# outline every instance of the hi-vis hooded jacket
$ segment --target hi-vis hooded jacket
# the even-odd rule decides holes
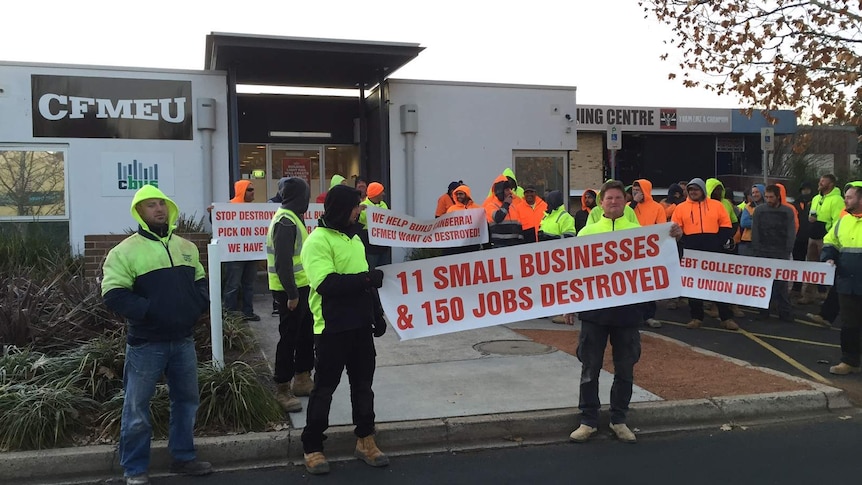
[[[131,216],[140,223],[138,231],[124,240],[109,252],[103,266],[103,277],[101,287],[102,296],[108,308],[124,316],[128,322],[128,343],[147,341],[167,341],[184,338],[192,335],[194,325],[208,307],[208,289],[204,271],[199,259],[198,249],[193,243],[173,234],[179,214],[176,204],[158,189],[150,185],[146,185],[136,193],[131,205]],[[164,199],[168,208],[168,228],[166,237],[160,237],[151,230],[134,207],[140,202],[152,198]]]
[[[838,187],[834,187],[829,193],[824,195],[819,193],[812,199],[809,215],[816,218],[816,222],[812,223],[810,229],[810,237],[814,239],[818,239],[824,236],[828,233],[834,224],[839,219],[844,207],[843,197],[841,191]]]
[[[716,252],[721,252],[723,243],[734,236],[730,218],[726,209],[722,203],[709,197],[705,182],[699,178],[694,178],[687,186],[695,185],[704,192],[704,198],[698,201],[692,201],[690,198],[678,205],[674,212],[671,220],[679,225],[684,232],[680,242],[684,248]]]
[[[639,187],[643,193],[644,199],[642,202],[630,202],[629,205],[634,211],[640,225],[644,226],[660,224],[667,222],[667,217],[665,208],[659,203],[654,200],[652,194],[652,184],[649,180],[643,179],[639,179],[634,181]]]
[[[824,238],[824,245],[820,257],[821,261],[834,260],[836,267],[835,285],[837,293],[848,295],[862,295],[862,214],[846,214],[834,224]],[[862,187],[862,182],[851,182],[848,186]]]

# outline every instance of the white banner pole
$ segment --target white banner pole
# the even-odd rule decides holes
[[[221,293],[221,259],[218,244],[218,239],[212,239],[211,243],[207,245],[210,304],[211,338],[212,344],[212,359],[217,369],[224,369],[223,335],[222,304]]]

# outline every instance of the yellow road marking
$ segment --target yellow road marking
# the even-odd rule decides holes
[[[812,341],[788,337],[757,333],[751,333],[755,336],[765,338],[812,345],[834,348],[840,348],[840,345],[816,341]],[[738,332],[715,327],[709,327],[703,326],[698,329],[701,330],[705,330],[729,333],[738,333]],[[659,320],[663,323],[682,327],[686,327],[685,323],[676,322],[664,320]]]
[[[783,360],[795,368],[819,382],[832,386],[832,382],[806,367],[794,359],[750,332],[740,328],[738,332],[744,335],[770,351]]]

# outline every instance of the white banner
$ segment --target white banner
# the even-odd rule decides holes
[[[834,278],[834,267],[826,263],[808,262],[799,262],[788,260],[741,256],[692,250],[685,250],[681,263],[682,296],[712,301],[724,302],[760,308],[769,308],[773,281],[777,280],[832,285]]]
[[[273,215],[279,206],[273,203],[244,203],[240,204],[226,203],[213,203],[212,216],[213,239],[218,245],[222,261],[266,260],[265,245],[269,224]]]
[[[381,266],[386,276],[380,294],[385,312],[402,340],[442,334],[561,314],[676,297],[680,295],[680,269],[676,241],[669,236],[670,224],[664,224],[584,237],[570,238]]]
[[[476,245],[488,242],[489,237],[484,208],[472,209],[446,214],[436,219],[430,220],[419,219],[412,216],[378,208],[373,206],[367,206],[366,213],[370,245],[421,248],[443,248]]]

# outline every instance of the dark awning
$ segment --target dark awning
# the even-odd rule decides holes
[[[368,87],[377,83],[416,57],[424,48],[418,44],[368,41],[281,37],[226,33],[212,33],[207,36],[205,70],[226,70],[233,67],[237,84],[249,84],[354,89],[361,85]]]

